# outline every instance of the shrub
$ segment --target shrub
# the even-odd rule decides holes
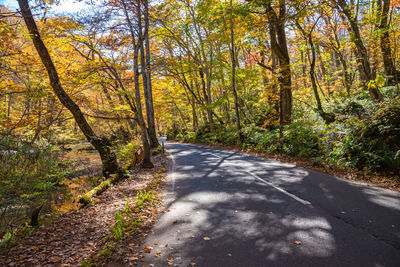
[[[118,150],[116,154],[118,159],[122,164],[121,165],[126,169],[130,168],[135,160],[135,154],[139,148],[140,148],[141,144],[139,139],[135,139],[126,144],[121,146]]]
[[[282,150],[289,155],[293,155],[301,157],[309,157],[318,155],[318,141],[320,137],[320,133],[318,130],[318,125],[312,125],[311,123],[304,121],[298,121],[285,126],[283,133],[283,141],[282,139],[283,146]]]
[[[180,133],[176,135],[175,139],[178,141],[184,141],[184,137],[182,133]]]
[[[69,170],[66,164],[62,164],[57,153],[51,147],[39,150],[34,148],[30,149],[20,148],[13,150],[10,148],[16,148],[3,143],[0,164],[0,208],[2,220],[0,226],[0,239],[8,233],[12,234],[29,219],[31,212],[46,203],[45,208],[48,208],[51,197],[55,191],[63,186],[62,181]]]
[[[184,139],[186,140],[184,141],[191,142],[196,141],[197,134],[195,133],[197,132],[187,132],[187,134],[186,134]]]

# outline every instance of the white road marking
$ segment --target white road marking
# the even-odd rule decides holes
[[[311,205],[311,203],[309,201],[305,200],[302,199],[293,194],[292,194],[277,186],[272,183],[267,181],[263,179],[257,175],[249,171],[245,170],[245,172],[249,174],[258,180],[262,182],[271,186],[276,189],[282,193],[283,193],[304,205]],[[222,157],[216,154],[213,153],[209,153],[212,155],[218,158],[222,158]],[[225,162],[226,164],[231,165],[233,165],[227,162]],[[240,168],[244,169],[243,167]],[[237,166],[236,164],[235,166]]]
[[[169,152],[169,156],[171,160],[172,164],[171,169],[169,175],[172,181],[172,186],[174,192],[175,190],[175,180],[176,166],[176,162],[174,157],[171,152],[170,154]]]
[[[310,205],[312,204],[308,201],[302,199],[293,194],[292,194],[277,186],[273,184],[272,183],[265,180],[255,174],[254,174],[249,171],[245,171],[254,177],[255,178],[273,187],[279,191],[283,193],[301,203],[305,205]]]

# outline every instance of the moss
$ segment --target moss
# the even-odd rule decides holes
[[[118,178],[117,176],[111,176],[110,178],[102,182],[97,186],[85,194],[79,197],[79,203],[81,204],[81,208],[85,207],[85,206],[94,204],[93,199],[91,199],[95,196],[100,194],[113,185],[111,184],[119,179]]]

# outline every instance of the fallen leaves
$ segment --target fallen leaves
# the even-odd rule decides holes
[[[173,263],[173,259],[172,258],[168,258],[167,261],[168,266],[171,266]]]
[[[301,241],[297,240],[296,241],[295,239],[294,244],[299,245],[303,244],[302,243]]]
[[[212,239],[209,237],[203,237],[203,240],[208,241]]]
[[[151,178],[147,171],[140,171],[136,174],[138,178],[136,182],[124,180],[97,197],[98,203],[94,206],[83,209],[66,212],[53,222],[43,226],[30,236],[23,240],[15,247],[10,250],[4,262],[9,261],[6,266],[44,266],[79,266],[82,261],[91,257],[103,249],[103,239],[109,232],[111,226],[114,221],[114,216],[116,211],[124,209],[126,204],[126,196],[136,195],[137,190],[145,187]],[[116,250],[122,247],[128,254],[123,255],[124,266],[129,266],[128,262],[134,264],[144,262],[143,258],[140,254],[143,250],[143,245],[141,246],[142,239],[147,230],[138,234],[137,239],[131,239],[116,245]],[[147,219],[153,216],[155,209],[160,212],[159,206],[154,206],[145,214]],[[0,254],[0,266],[4,266],[3,262]],[[154,248],[148,247],[146,251],[150,251]],[[162,163],[155,160],[155,165]],[[146,227],[150,225],[146,220]]]
[[[145,245],[144,252],[148,253],[152,253],[151,252],[153,248],[151,247],[146,247]]]
[[[56,263],[61,261],[63,259],[60,257],[54,257],[52,260],[53,263]]]

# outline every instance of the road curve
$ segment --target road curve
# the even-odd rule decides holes
[[[189,144],[166,143],[166,148],[171,156],[165,203],[167,212],[160,216],[152,232],[146,239],[146,246],[154,247],[151,253],[147,254],[142,264],[146,266],[190,266],[349,266],[400,266],[400,194],[392,191],[360,184],[295,166],[242,153]]]

